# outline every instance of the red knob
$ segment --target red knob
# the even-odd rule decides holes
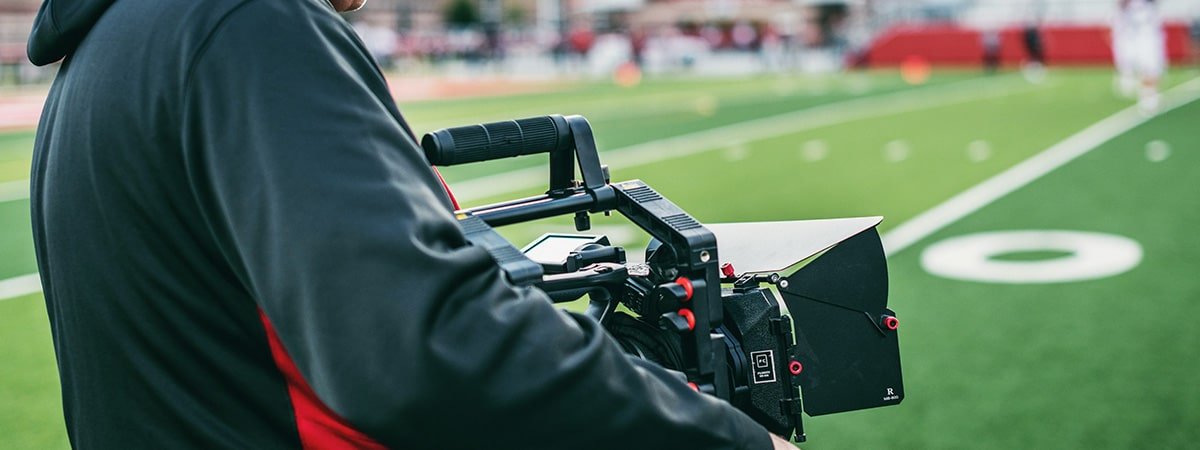
[[[686,293],[685,297],[682,301],[686,302],[690,300],[693,296],[694,292],[694,288],[691,280],[685,277],[679,277],[674,281],[683,288]]]
[[[888,315],[883,318],[883,324],[887,329],[892,330],[897,330],[899,325],[899,321],[896,317]]]
[[[687,323],[689,330],[694,330],[696,321],[694,314],[692,311],[685,308],[677,311],[677,314],[685,319]]]
[[[798,361],[794,360],[790,362],[788,367],[790,372],[794,375],[799,375],[803,370],[803,365]]]

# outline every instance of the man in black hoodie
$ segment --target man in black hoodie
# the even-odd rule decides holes
[[[29,41],[29,59],[39,66],[63,60],[39,126],[32,172],[32,215],[38,259],[59,363],[68,433],[79,448],[256,448],[547,449],[769,449],[773,444],[764,428],[722,401],[694,392],[665,370],[627,358],[593,320],[555,310],[540,291],[509,286],[486,251],[468,245],[451,215],[452,203],[424,159],[371,58],[336,11],[358,6],[359,0],[46,0]]]

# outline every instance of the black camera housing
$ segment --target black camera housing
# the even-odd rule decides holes
[[[831,221],[804,226],[801,236],[813,231],[807,250],[784,267],[821,252],[820,256],[787,278],[759,267],[740,273],[719,255],[717,235],[641,180],[610,183],[607,168],[601,165],[590,126],[584,117],[557,115],[438,130],[421,141],[431,164],[443,166],[538,153],[550,153],[550,188],[542,195],[455,212],[468,241],[489,251],[513,284],[537,286],[558,303],[589,297],[587,314],[597,320],[626,351],[682,373],[695,390],[727,400],[772,432],[804,442],[801,412],[816,415],[898,404],[903,398],[895,313],[887,308],[887,264],[874,221],[857,220],[850,231]],[[617,211],[654,238],[643,264],[627,264],[624,249],[610,245],[604,237],[566,236],[581,239],[560,257],[531,259],[498,234],[494,227],[574,213],[577,231],[590,228],[589,214]],[[739,246],[725,249],[744,258]],[[790,313],[781,314],[780,297]],[[542,253],[536,244],[524,250]],[[632,314],[617,310],[623,304]],[[575,178],[576,162],[582,179]]]

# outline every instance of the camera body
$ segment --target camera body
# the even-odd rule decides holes
[[[542,266],[545,273],[551,274],[545,282],[533,283],[558,302],[576,300],[586,292],[605,306],[591,310],[608,332],[626,352],[689,376],[697,375],[685,357],[686,338],[696,327],[694,315],[688,307],[694,300],[699,305],[705,300],[696,298],[694,285],[670,266],[669,248],[656,241],[651,244],[644,264],[628,264],[623,248],[610,246],[606,236],[547,234],[524,248],[523,253]],[[778,276],[749,276],[736,279],[725,277],[721,281],[729,287],[719,288],[723,322],[712,330],[712,335],[722,337],[726,386],[712,391],[729,392],[727,400],[776,434],[803,436],[798,376],[802,371],[802,365],[791,358],[795,348],[790,317],[781,314],[779,299],[767,284],[787,284]],[[623,305],[627,311],[609,311],[608,306]]]
[[[556,303],[588,298],[587,314],[599,322],[628,353],[681,373],[693,389],[728,401],[774,433],[804,441],[801,411],[811,416],[895,404],[903,400],[895,313],[888,309],[886,262],[876,227],[881,218],[704,225],[640,180],[612,183],[596,149],[590,124],[580,116],[548,116],[441,130],[426,135],[421,143],[432,165],[442,166],[539,153],[550,153],[550,187],[543,195],[457,211],[456,216],[468,241],[489,251],[513,284],[539,287]],[[519,250],[497,233],[495,227],[573,213],[577,231],[590,229],[590,213],[619,213],[653,238],[645,253],[645,262],[630,263],[623,248],[611,245],[604,236],[550,234]]]

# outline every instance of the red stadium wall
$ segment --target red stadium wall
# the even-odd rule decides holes
[[[935,64],[946,65],[980,65],[983,59],[982,33],[978,30],[948,25],[903,25],[895,26],[880,34],[867,49],[862,62],[872,66],[894,66],[915,55]],[[1109,27],[1101,25],[1045,25],[1040,28],[1046,64],[1085,65],[1109,65],[1112,61]],[[1192,53],[1187,24],[1170,23],[1165,25],[1168,58],[1173,65],[1187,62]],[[1000,57],[1003,64],[1018,64],[1028,59],[1021,27],[1012,27],[1000,31]]]

